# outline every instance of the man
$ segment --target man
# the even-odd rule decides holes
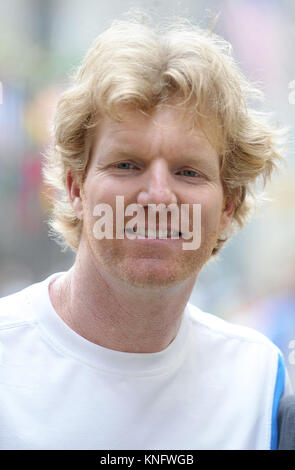
[[[249,211],[250,187],[259,175],[267,179],[280,154],[275,150],[276,134],[260,114],[248,107],[246,99],[258,93],[245,79],[232,58],[228,44],[220,38],[187,24],[156,32],[152,27],[132,21],[118,21],[96,39],[75,76],[71,87],[60,98],[55,118],[54,143],[45,167],[45,178],[58,190],[53,206],[51,225],[59,239],[76,251],[75,263],[68,272],[54,274],[47,279],[0,301],[2,350],[0,411],[1,419],[1,447],[5,449],[268,449],[277,447],[277,411],[280,398],[289,392],[281,353],[268,339],[253,330],[230,324],[191,305],[188,301],[199,272],[210,257],[216,255],[235,226],[242,226]],[[166,226],[159,217],[164,208],[178,208],[180,226],[167,210]],[[201,242],[193,249],[187,249],[188,235],[197,233]],[[150,227],[149,210],[161,207],[155,227]],[[129,225],[134,207],[143,212],[132,230]],[[201,224],[194,220],[194,207],[201,209]],[[123,198],[123,209],[117,207],[118,197]],[[189,206],[188,217],[180,210]],[[104,229],[100,223],[104,211]],[[166,227],[167,236],[161,236]]]

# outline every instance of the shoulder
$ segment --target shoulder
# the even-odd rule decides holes
[[[284,393],[289,394],[291,391],[288,374],[283,355],[279,348],[263,334],[251,328],[229,322],[209,313],[204,312],[191,304],[188,304],[192,328],[193,341],[200,357],[204,357],[206,361],[207,367],[215,367],[217,363],[220,370],[228,372],[228,377],[232,380],[238,377],[242,383],[250,377],[253,384],[254,388],[259,389],[261,393],[261,399],[264,403],[268,393],[270,406],[275,406],[276,410],[280,399]]]
[[[39,309],[41,308],[42,304],[48,295],[48,286],[51,279],[62,273],[55,273],[41,281],[33,284],[15,293],[5,297],[0,298],[0,331],[27,325],[34,322]]]
[[[31,306],[30,298],[32,294],[34,284],[15,293],[5,297],[0,298],[0,330],[11,328],[14,326],[22,325],[29,322],[33,319],[33,312]]]
[[[252,328],[232,323],[214,315],[206,312],[204,312],[192,304],[188,303],[188,308],[193,325],[199,329],[202,329],[208,335],[212,337],[235,341],[236,343],[248,345],[256,345],[275,352],[276,353],[280,353],[280,351],[266,336]]]

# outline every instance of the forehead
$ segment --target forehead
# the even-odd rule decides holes
[[[209,141],[207,129],[195,125],[192,117],[188,110],[176,108],[172,106],[164,106],[166,107],[157,108],[151,113],[147,114],[142,111],[126,108],[120,113],[121,121],[116,121],[105,114],[101,119],[97,127],[92,146],[92,153],[96,153],[104,154],[121,148],[128,150],[129,149],[136,153],[154,156],[160,154],[164,155],[167,153],[173,155],[177,155],[196,152],[208,155],[217,155],[216,150]]]

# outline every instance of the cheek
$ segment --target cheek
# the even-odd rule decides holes
[[[201,221],[203,230],[211,230],[215,231],[219,227],[222,211],[222,206],[223,198],[222,191],[217,190],[209,192],[200,197],[199,202],[201,205]]]
[[[90,180],[92,181],[86,181],[84,185],[84,192],[85,202],[89,205],[93,206],[101,202],[107,202],[108,196],[107,196],[110,189],[107,192],[107,186],[105,182],[106,181],[100,181],[95,179]]]
[[[107,203],[115,208],[116,202],[116,196],[124,196],[124,202],[127,204],[134,203],[136,199],[135,197],[136,193],[134,184],[132,185],[122,178],[122,180],[116,180],[110,177],[98,177],[90,181],[85,183],[85,193],[87,201],[87,204],[93,207],[97,204],[102,203]]]

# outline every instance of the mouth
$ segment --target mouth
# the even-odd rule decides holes
[[[157,228],[156,230],[139,228],[136,230],[127,228],[124,232],[132,236],[132,238],[145,239],[177,239],[182,238],[182,233],[177,230],[166,229],[161,229]]]

